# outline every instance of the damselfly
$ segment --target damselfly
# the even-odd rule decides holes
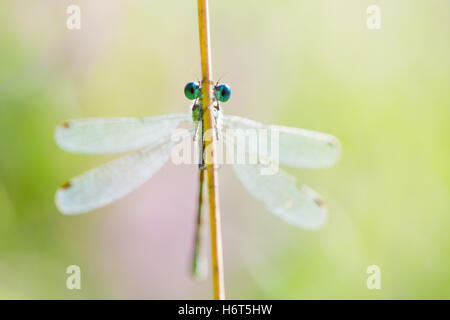
[[[193,128],[189,131],[193,138],[202,144],[204,134],[201,124],[202,115],[205,110],[202,105],[202,100],[200,83],[190,82],[185,87],[185,96],[194,102],[191,107],[191,112],[184,114],[172,114],[143,118],[96,118],[72,120],[63,123],[56,129],[55,138],[58,145],[63,149],[70,152],[88,154],[114,154],[132,152],[124,156],[72,179],[61,186],[56,193],[56,206],[64,214],[79,214],[94,210],[107,205],[126,195],[141,185],[159,170],[169,158],[172,148],[178,143],[171,138],[174,130],[184,123],[193,123]],[[267,158],[255,163],[236,163],[233,167],[239,179],[252,196],[265,203],[269,211],[292,224],[309,229],[319,228],[326,220],[326,206],[318,194],[306,186],[297,186],[293,178],[281,170],[272,175],[262,175],[260,169],[272,160]],[[221,133],[225,129],[275,130],[279,133],[278,157],[280,164],[292,167],[317,168],[329,167],[337,161],[340,155],[340,145],[337,139],[330,135],[302,129],[281,126],[267,125],[240,117],[222,115],[221,102],[225,102],[230,98],[231,92],[227,84],[216,84],[212,86],[213,100],[212,105],[218,139],[226,139]],[[239,146],[247,153],[257,153],[258,157],[263,158],[251,145]],[[227,148],[243,141],[238,139],[233,141],[226,141]],[[201,145],[200,168],[203,169],[203,146]]]

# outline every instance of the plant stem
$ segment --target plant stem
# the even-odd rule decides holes
[[[215,143],[216,135],[212,133],[214,129],[213,122],[214,121],[212,111],[213,107],[211,94],[212,72],[209,19],[208,6],[208,0],[198,0],[198,6],[199,28],[202,76],[202,104],[204,111],[202,120],[204,129],[203,136],[205,147],[205,161],[207,174],[208,198],[210,221],[211,253],[211,267],[213,286],[213,297],[216,301],[225,299],[224,276],[222,246],[218,188],[218,177],[215,162]],[[205,134],[210,136],[205,140]]]

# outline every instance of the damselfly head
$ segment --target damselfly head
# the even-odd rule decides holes
[[[215,84],[213,90],[214,90],[214,94],[217,100],[221,102],[225,102],[228,101],[231,95],[231,91],[230,87],[226,84]],[[184,93],[186,97],[190,100],[194,100],[198,98],[201,98],[201,88],[200,83],[194,82],[188,82],[185,87],[184,89]]]

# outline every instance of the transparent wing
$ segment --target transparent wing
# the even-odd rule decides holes
[[[253,130],[268,129],[268,140],[271,141],[272,132],[278,131],[279,141],[278,147],[279,163],[293,167],[316,168],[322,168],[331,166],[338,161],[341,153],[341,149],[340,144],[337,138],[331,135],[307,130],[283,126],[267,125],[241,117],[236,116],[224,115],[223,121],[226,128],[235,129],[249,129]],[[268,143],[268,148],[267,153],[270,153],[273,147],[272,143]],[[255,148],[255,146],[248,145],[244,148]]]
[[[253,164],[234,162],[233,167],[240,181],[253,197],[263,202],[272,213],[290,223],[306,229],[316,229],[320,227],[325,223],[327,215],[327,208],[325,203],[317,193],[305,185],[298,187],[294,178],[275,166],[276,170],[266,170],[273,165],[267,158],[258,157],[257,161]],[[229,141],[226,136],[224,139],[227,150],[231,147],[234,148],[235,141]]]
[[[142,184],[162,167],[169,157],[172,148],[176,142],[169,141],[156,147],[149,147],[120,158],[89,171],[84,174],[74,178],[59,188],[56,194],[55,199],[57,207],[61,212],[68,215],[84,213],[104,206],[128,194]]]
[[[261,175],[260,170],[262,166],[256,165],[238,164],[233,167],[240,181],[253,197],[263,202],[272,213],[290,223],[306,229],[316,229],[320,227],[325,223],[327,215],[327,209],[325,203],[318,194],[308,187],[303,185],[298,189],[293,177],[280,170],[275,175]]]
[[[59,147],[67,151],[76,153],[95,154],[109,154],[118,153],[136,150],[146,146],[150,146],[160,144],[161,140],[170,135],[173,130],[182,123],[191,120],[191,114],[165,114],[167,115],[143,118],[96,118],[73,120],[68,121],[58,126],[55,132],[55,139]]]

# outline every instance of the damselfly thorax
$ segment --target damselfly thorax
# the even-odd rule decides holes
[[[203,125],[203,115],[207,108],[211,108],[212,113],[214,120],[214,125],[213,129],[217,140],[220,140],[222,129],[222,112],[220,102],[225,102],[229,100],[231,93],[231,91],[228,85],[216,83],[211,89],[212,103],[208,106],[204,106],[202,96],[201,83],[189,82],[185,87],[184,91],[187,98],[194,101],[191,108],[192,114],[192,118],[194,127],[193,140],[198,141],[200,153],[199,158],[200,159],[199,168],[202,170],[206,168],[204,162],[204,150],[205,146],[203,137],[205,133]]]

